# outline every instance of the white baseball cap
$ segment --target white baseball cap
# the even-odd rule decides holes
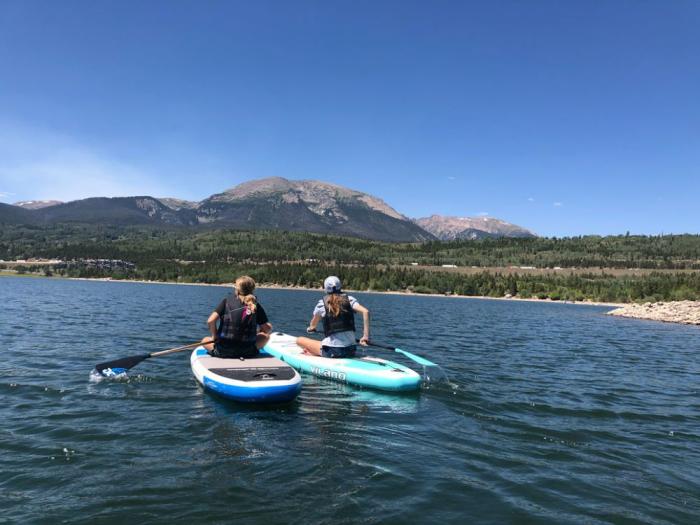
[[[324,284],[324,288],[326,293],[336,293],[341,291],[341,282],[339,278],[335,276],[330,276],[325,279]]]

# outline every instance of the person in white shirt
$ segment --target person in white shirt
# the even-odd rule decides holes
[[[354,297],[342,293],[340,279],[335,276],[330,276],[324,280],[324,288],[326,295],[316,304],[307,332],[315,332],[319,322],[323,323],[324,340],[320,341],[306,337],[298,337],[296,343],[308,353],[314,355],[332,358],[354,357],[356,350],[355,327],[354,316],[355,312],[361,313],[363,317],[363,336],[359,341],[361,345],[365,346],[369,343],[370,317],[369,310],[361,305]]]

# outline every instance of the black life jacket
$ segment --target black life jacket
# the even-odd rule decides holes
[[[325,296],[323,300],[325,312],[323,319],[323,323],[324,333],[327,338],[331,334],[348,331],[355,332],[355,327],[354,312],[350,304],[349,297],[345,294],[339,294],[342,298],[339,315],[334,317],[330,312],[328,304],[329,299],[334,294],[330,294]]]
[[[246,305],[242,303],[237,295],[233,294],[227,297],[225,311],[218,332],[219,338],[224,344],[229,343],[246,343],[255,341],[257,334],[257,316],[255,312],[251,312]]]

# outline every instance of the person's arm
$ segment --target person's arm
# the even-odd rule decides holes
[[[367,346],[369,342],[370,336],[370,314],[369,310],[358,303],[354,303],[353,310],[362,314],[363,320],[363,335],[359,343],[363,346]]]
[[[307,333],[315,332],[316,328],[322,317],[320,314],[314,314],[311,320],[307,329]]]
[[[272,325],[269,321],[269,319],[265,310],[262,305],[258,304],[256,309],[257,315],[258,328],[257,330],[258,334],[270,334],[272,331]]]
[[[213,341],[217,340],[217,322],[221,316],[215,311],[212,312],[207,321],[207,324]]]

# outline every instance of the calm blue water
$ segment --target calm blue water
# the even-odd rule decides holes
[[[305,376],[301,397],[289,407],[266,409],[235,405],[202,392],[191,375],[187,352],[146,361],[132,370],[129,381],[89,382],[89,371],[100,361],[192,343],[205,335],[205,318],[227,290],[217,288],[0,277],[0,340],[4,352],[0,371],[0,523],[376,523],[698,523],[700,519],[700,328],[605,317],[606,308],[555,304],[355,294],[373,312],[375,340],[397,345],[441,363],[452,381],[409,396],[374,393]],[[277,330],[302,333],[319,293],[260,289],[259,296]],[[407,364],[397,353],[376,352]]]

